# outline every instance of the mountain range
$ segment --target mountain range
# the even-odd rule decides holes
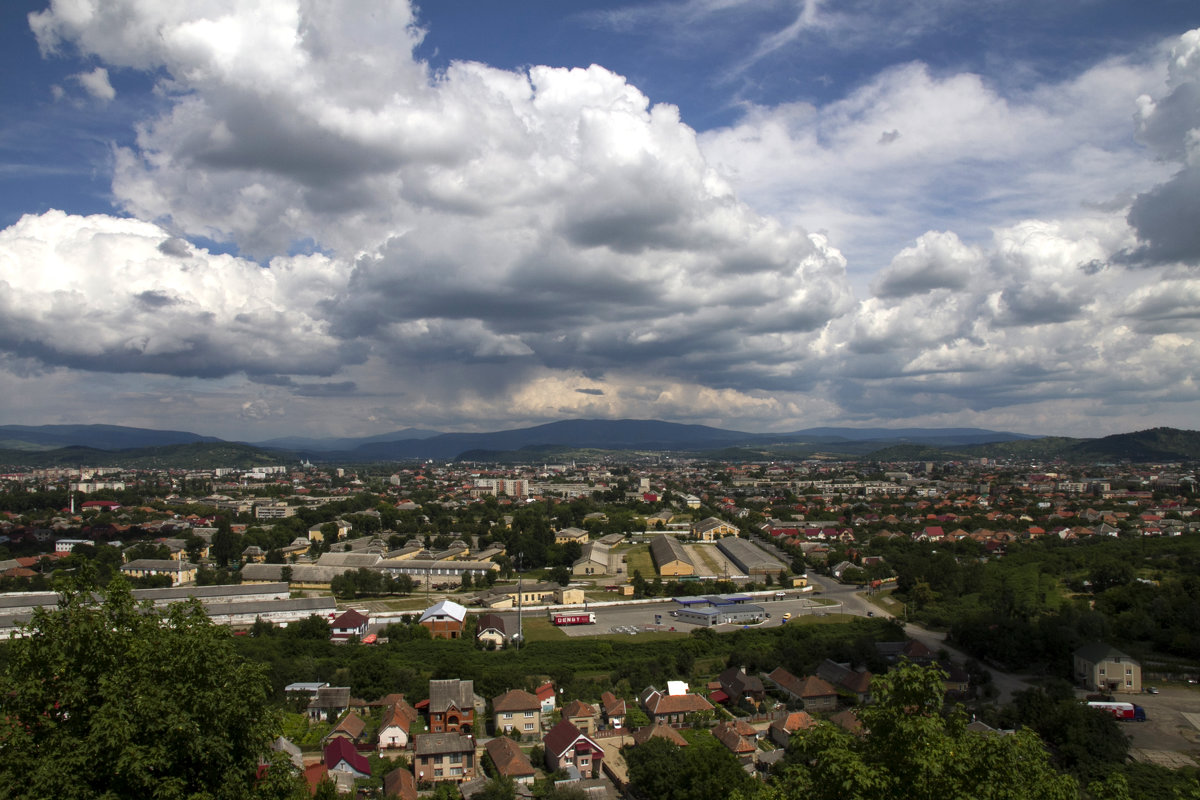
[[[532,427],[484,433],[448,433],[412,428],[360,438],[324,438],[286,437],[257,442],[229,442],[195,433],[100,425],[0,426],[0,463],[37,465],[138,463],[158,466],[179,461],[193,467],[208,460],[233,457],[251,464],[295,462],[301,460],[351,463],[456,459],[485,461],[552,460],[589,451],[682,452],[715,458],[745,460],[804,458],[816,455],[870,457],[881,460],[942,459],[980,457],[1085,460],[1186,460],[1200,458],[1200,433],[1164,428],[1093,439],[1044,437],[974,428],[852,428],[820,427],[784,433],[756,433],[651,420],[566,420]]]

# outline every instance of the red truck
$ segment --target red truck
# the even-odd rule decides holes
[[[1144,708],[1133,703],[1126,702],[1091,701],[1086,704],[1090,707],[1111,713],[1118,720],[1146,721],[1146,716]]]
[[[551,616],[551,622],[555,625],[560,626],[571,625],[594,624],[596,620],[595,612],[587,612],[585,613],[553,613]]]

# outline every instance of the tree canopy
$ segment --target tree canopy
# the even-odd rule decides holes
[[[1030,729],[1007,735],[968,731],[962,710],[943,710],[944,674],[939,668],[925,668],[906,662],[871,683],[876,703],[861,710],[860,717],[868,733],[859,738],[827,722],[794,736],[783,766],[773,782],[758,794],[759,800],[801,796],[815,800],[873,800],[883,796],[899,800],[938,798],[978,798],[982,800],[1076,800],[1079,791],[1075,779],[1054,770],[1039,738]]]
[[[8,644],[7,662],[0,683],[0,798],[210,798],[214,800],[291,796],[298,784],[283,760],[270,769],[265,779],[259,767],[280,727],[277,712],[269,705],[270,687],[263,668],[235,654],[229,630],[213,625],[195,600],[161,609],[136,604],[124,580],[114,580],[99,603],[91,593],[74,587],[64,591],[57,609],[38,609],[19,637]]]

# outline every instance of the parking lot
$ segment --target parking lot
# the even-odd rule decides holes
[[[695,625],[677,621],[670,612],[681,608],[672,599],[659,602],[644,604],[626,604],[610,607],[593,607],[588,609],[596,613],[597,623],[589,625],[564,626],[560,629],[569,637],[608,634],[621,634],[634,635],[645,630],[669,631],[673,627],[677,632],[688,633],[695,629]],[[756,598],[755,603],[762,606],[771,616],[763,625],[782,625],[783,613],[790,613],[793,619],[805,615],[835,613],[841,609],[838,605],[829,606],[807,597],[798,597],[792,594],[783,599]],[[719,625],[714,630],[731,630],[737,625]],[[655,628],[657,614],[661,624]]]
[[[1196,766],[1200,759],[1200,687],[1183,685],[1162,685],[1158,694],[1118,695],[1116,700],[1132,702],[1143,707],[1146,713],[1146,722],[1123,722],[1122,727],[1130,737],[1132,756],[1137,760],[1174,768],[1181,766]]]

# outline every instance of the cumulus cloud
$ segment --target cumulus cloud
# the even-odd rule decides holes
[[[328,263],[319,257],[276,260],[268,270],[242,259],[199,251],[190,259],[164,255],[162,245],[172,237],[151,223],[105,216],[78,217],[56,211],[26,216],[0,234],[0,346],[10,353],[37,358],[47,364],[106,372],[142,372],[186,376],[217,377],[238,371],[330,375],[355,357],[352,349],[328,335],[326,323],[306,313],[296,302],[312,285],[329,285]]]
[[[1128,221],[1136,230],[1141,241],[1139,246],[1128,254],[1127,260],[1137,263],[1184,263],[1200,266],[1200,28],[1184,34],[1170,51],[1167,93],[1158,99],[1146,94],[1139,98],[1138,131],[1140,137],[1166,161],[1181,165],[1179,171],[1169,180],[1137,196],[1129,212]]]
[[[460,61],[435,77],[408,52],[423,36],[405,2],[390,3],[365,43],[347,33],[365,24],[352,6],[334,13],[305,4],[267,3],[252,12],[221,3],[190,10],[119,1],[78,15],[60,4],[34,18],[34,30],[47,51],[68,42],[88,54],[126,67],[164,70],[165,110],[141,128],[137,148],[119,151],[113,189],[126,208],[140,217],[164,219],[181,232],[235,241],[242,250],[265,259],[308,237],[333,254],[328,267],[346,277],[340,289],[300,309],[321,331],[380,355],[396,367],[439,358],[600,369],[649,367],[720,385],[752,386],[759,376],[795,372],[782,364],[805,361],[807,338],[854,305],[842,256],[826,240],[753,211],[708,164],[675,106],[653,104],[624,78],[598,66],[572,70],[538,66],[518,73]],[[163,252],[184,253],[177,242]]]
[[[139,375],[165,382],[128,404],[142,410],[158,395],[208,420],[234,409],[247,425],[271,421],[333,429],[345,419],[458,428],[577,416],[657,417],[759,428],[801,427],[815,419],[873,423],[1027,407],[1047,413],[1058,402],[1102,414],[1150,395],[1163,404],[1195,395],[1196,376],[1177,367],[1196,360],[1196,280],[1186,271],[1121,269],[1116,255],[1140,249],[1145,260],[1183,259],[1195,244],[1160,207],[1175,202],[1187,215],[1196,138],[1188,100],[1195,64],[1187,37],[1164,66],[1112,59],[1065,80],[1009,96],[977,75],[936,72],[920,62],[888,68],[836,103],[750,107],[737,125],[697,136],[672,105],[655,103],[622,76],[601,67],[506,70],[458,61],[435,73],[412,53],[425,36],[409,3],[345,4],[299,2],[159,4],[123,0],[83,6],[59,0],[29,20],[41,47],[159,76],[157,111],[138,126],[136,144],[115,150],[113,193],[128,217],[32,214],[0,234],[0,343],[7,370]],[[1163,161],[1153,165],[1129,137],[1138,95],[1138,133]],[[194,243],[200,236],[231,244],[247,258],[214,253]],[[1147,276],[1161,274],[1170,288],[1147,289]]]
[[[1155,92],[1163,77],[1160,65],[1111,58],[1065,80],[1009,97],[981,76],[967,73],[937,73],[919,61],[888,68],[845,97],[819,108],[803,103],[750,107],[738,124],[702,134],[701,149],[741,196],[757,207],[828,233],[850,260],[852,273],[870,274],[890,263],[898,242],[911,241],[931,229],[953,232],[971,245],[989,238],[992,228],[1035,217],[1058,218],[1087,204],[1106,203],[1118,196],[1128,197],[1171,175],[1170,166],[1152,163],[1130,140],[1130,119],[1138,95]]]
[[[73,76],[90,95],[101,102],[108,102],[116,98],[116,92],[110,82],[107,69],[99,66],[89,72],[79,73]]]
[[[961,289],[970,281],[973,269],[977,269],[981,256],[975,249],[965,246],[953,232],[929,232],[921,236],[914,246],[904,249],[894,257],[890,266],[878,276],[873,286],[874,294],[884,297],[900,297],[922,293],[937,289]]]

